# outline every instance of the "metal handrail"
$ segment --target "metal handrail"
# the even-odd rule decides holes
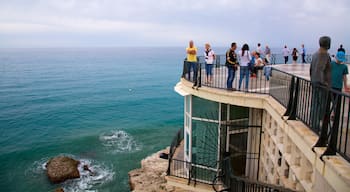
[[[231,160],[230,156],[226,157],[225,157],[221,164],[221,166],[222,170],[220,174],[214,178],[213,183],[213,189],[217,192],[221,192],[226,191],[231,192],[252,191],[260,192],[271,191],[287,192],[291,192],[295,191],[293,190],[279,186],[274,185],[265,183],[259,181],[253,180],[247,178],[239,177],[234,175],[231,166]],[[215,182],[219,182],[223,184],[219,187],[217,187]]]
[[[221,162],[221,171],[217,172],[219,173],[210,175],[205,172],[200,173],[196,172],[196,167],[205,168],[209,170],[213,168],[207,166],[190,162],[175,159],[171,159],[172,163],[172,168],[168,175],[180,178],[188,179],[188,185],[193,180],[195,186],[198,182],[212,185],[213,189],[218,192],[227,191],[231,192],[252,191],[269,191],[290,192],[294,191],[283,187],[265,183],[258,181],[236,176],[234,175],[230,166],[231,159],[228,157]],[[201,178],[210,178],[212,176],[212,180],[204,180]]]
[[[184,129],[182,128],[180,129],[179,129],[177,133],[174,137],[170,146],[168,158],[168,167],[167,172],[168,176],[170,173],[170,169],[172,161],[171,161],[173,158],[175,152],[177,148],[180,144],[181,142],[184,138]]]

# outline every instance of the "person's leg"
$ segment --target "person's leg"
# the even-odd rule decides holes
[[[236,72],[236,69],[231,69],[233,70],[232,75],[232,79],[231,83],[233,90],[235,90],[235,88],[233,88],[233,87],[232,83],[233,84]]]
[[[205,83],[209,83],[208,82],[209,76],[208,78],[209,74],[209,66],[210,65],[206,64],[205,65],[206,76]]]
[[[187,68],[188,76],[188,80],[191,81],[191,70],[193,67],[193,62],[187,62],[187,66],[188,70]]]
[[[227,85],[227,89],[232,89],[233,75],[233,68],[231,67],[226,68],[228,69]]]
[[[245,90],[248,91],[249,79],[249,71],[248,67],[245,67],[244,75],[245,73],[244,77],[245,75]]]
[[[288,59],[288,57],[286,56],[284,56],[285,61],[285,65],[287,63]]]
[[[212,83],[212,75],[213,77],[212,73],[213,69],[213,64],[210,64],[209,67],[209,83]]]
[[[239,91],[241,89],[242,79],[243,81],[244,75],[244,67],[240,67],[240,72],[239,85]]]
[[[194,85],[192,86],[197,86],[198,82],[198,78],[197,80],[198,76],[198,68],[197,64],[199,63],[193,62],[192,61],[193,71],[193,77]]]
[[[256,77],[256,73],[258,72],[258,67],[253,67],[252,72],[252,77]]]

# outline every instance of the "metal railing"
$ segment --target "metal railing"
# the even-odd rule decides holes
[[[172,160],[176,150],[180,144],[181,142],[184,138],[184,130],[182,127],[181,130],[180,128],[174,137],[170,146],[168,158],[169,161],[168,164],[167,174],[169,175],[170,174],[170,170],[172,162],[171,160]]]
[[[285,62],[284,55],[282,54],[271,54],[271,63],[274,64],[281,64]],[[307,54],[306,53],[305,58],[306,63],[311,63],[312,58],[312,54]],[[290,55],[288,56],[288,60],[287,64],[288,64],[292,63],[293,59],[292,61],[292,56]],[[302,59],[301,55],[299,55],[297,61],[298,63],[302,63]]]
[[[269,92],[273,97],[287,108],[284,116],[288,116],[288,120],[300,120],[320,137],[314,147],[327,147],[327,148],[323,155],[336,155],[337,152],[339,154],[345,159],[350,162],[350,150],[349,152],[350,143],[349,139],[350,131],[349,125],[350,121],[350,97],[349,95],[327,87],[316,84],[312,84],[309,80],[289,74],[286,72],[282,72],[275,69],[273,70],[279,73],[284,74],[285,78],[283,79],[290,79],[289,88],[288,104],[286,105],[285,101],[286,97],[279,98],[279,95],[274,92]]]
[[[175,159],[171,159],[171,166],[170,171],[168,175],[180,178],[187,179],[189,185],[193,181],[195,187],[198,182],[212,185],[213,189],[218,192],[224,192],[222,191],[233,192],[251,191],[264,192],[268,191],[275,192],[294,192],[292,190],[278,186],[265,183],[241,177],[235,176],[231,168],[231,159],[228,157],[222,161],[220,171],[207,166],[202,165]]]
[[[216,192],[248,192],[252,191],[257,192],[293,192],[293,190],[274,185],[269,184],[241,177],[238,177],[233,174],[231,166],[231,159],[230,157],[226,157],[222,162],[221,168],[222,168],[220,173],[214,179],[212,184],[213,188]]]
[[[212,74],[212,81],[208,83],[205,69],[206,65],[203,57],[199,57],[199,62],[195,63],[188,62],[184,61],[183,68],[183,72],[182,77],[194,84],[193,88],[197,89],[203,85],[207,87],[222,89],[227,89],[228,68],[224,64],[220,62],[224,61],[225,56],[221,55],[218,55],[213,65]],[[271,70],[268,66],[264,68],[259,68],[255,71],[257,71],[256,76],[252,77],[250,75],[246,76],[240,80],[241,76],[243,77],[241,73],[241,68],[238,68],[235,73],[232,84],[233,90],[240,90],[245,92],[258,93],[268,94],[269,80]],[[247,82],[245,78],[249,78]]]
[[[350,114],[350,96],[335,90],[319,87],[312,86],[310,81],[287,72],[278,70],[272,67],[271,71],[267,74],[265,69],[272,66],[272,65],[258,71],[257,77],[249,77],[247,89],[245,89],[245,80],[243,80],[241,86],[239,85],[240,73],[240,68],[237,69],[233,83],[233,87],[238,91],[263,94],[269,94],[287,109],[285,115],[290,120],[298,119],[304,123],[319,136],[319,140],[314,147],[327,147],[326,152],[322,155],[336,155],[337,152],[348,161],[350,162],[350,143],[349,138],[350,132],[349,128]],[[199,62],[190,65],[185,61],[182,77],[187,80],[196,84],[196,88],[203,86],[221,89],[227,89],[227,67],[223,64],[225,61],[225,55],[218,55],[215,60],[213,65],[213,80],[210,84],[205,82],[206,78],[204,67],[205,67],[204,57],[199,57]],[[278,58],[278,54],[272,57]]]
[[[204,165],[199,164],[197,163],[189,162],[182,160],[175,159],[171,158],[173,159],[169,159],[171,163],[169,164],[171,165],[168,174],[170,176],[174,176],[180,178],[187,179],[189,185],[193,180],[195,186],[199,181],[201,183],[210,184],[212,183],[212,179],[216,176],[217,172],[217,169]]]

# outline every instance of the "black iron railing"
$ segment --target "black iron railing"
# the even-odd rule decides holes
[[[205,63],[202,57],[199,57],[199,62],[195,63],[184,61],[182,77],[189,81],[193,83],[193,88],[197,89],[202,86],[210,87],[214,88],[223,89],[227,89],[228,68],[224,65],[226,64],[218,63],[224,61],[222,58],[224,56],[217,56],[216,62],[213,65],[212,74],[212,81],[209,81],[207,75],[206,76]],[[233,80],[232,85],[233,90],[238,90],[246,92],[268,94],[269,81],[271,69],[270,65],[263,68],[257,69],[256,75],[251,77],[251,75],[246,76],[240,80],[240,78],[244,76],[241,73],[241,68],[239,68],[235,71]],[[249,78],[247,82],[245,78]]]
[[[221,165],[221,170],[218,175],[214,178],[213,183],[212,185],[214,190],[217,192],[243,192],[247,191],[262,192],[293,192],[293,190],[261,182],[240,177],[233,175],[233,172],[231,168],[231,161],[230,157],[225,157]]]
[[[238,67],[233,83],[233,87],[238,91],[263,94],[269,94],[287,108],[285,115],[290,120],[294,120],[298,119],[304,123],[319,136],[319,140],[314,147],[328,147],[324,155],[334,155],[338,153],[348,161],[350,162],[350,143],[349,138],[350,132],[349,128],[350,114],[350,96],[341,92],[323,87],[312,85],[310,81],[301,77],[289,73],[285,71],[281,71],[274,68],[270,65],[265,67],[264,69],[258,70],[257,77],[249,77],[248,88],[245,90],[245,80],[243,80],[241,86],[239,82],[240,76],[240,68]],[[213,79],[211,83],[206,81],[204,57],[199,57],[199,63],[192,63],[195,67],[192,66],[189,71],[189,65],[185,60],[184,64],[184,68],[182,77],[187,80],[194,83],[197,81],[195,88],[203,86],[221,89],[227,89],[227,68],[224,63],[225,59],[225,55],[218,55],[215,60],[213,65]],[[278,55],[273,55],[276,59]]]
[[[170,172],[170,168],[172,163],[171,159],[172,160],[176,150],[180,144],[184,137],[184,130],[182,127],[181,130],[180,128],[174,137],[170,146],[168,158],[169,161],[168,166],[167,173],[169,176]]]
[[[168,174],[170,176],[175,176],[175,177],[187,179],[189,185],[193,181],[195,186],[198,182],[207,184],[211,184],[212,183],[212,179],[215,177],[217,173],[217,169],[205,165],[197,164],[199,163],[188,162],[183,160],[173,159],[174,158],[170,159],[171,164]]]
[[[293,192],[293,190],[257,181],[235,176],[231,168],[231,159],[228,157],[222,161],[220,171],[207,166],[202,165],[175,159],[171,159],[171,165],[170,172],[167,174],[170,176],[187,179],[188,183],[195,182],[192,184],[196,185],[198,182],[212,185],[213,189],[218,192],[224,192],[222,191],[233,192],[251,191],[264,192],[268,191],[279,192]]]

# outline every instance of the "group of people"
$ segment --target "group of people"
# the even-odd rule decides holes
[[[265,53],[266,57],[265,58],[265,62],[261,57],[261,47],[260,43],[259,43],[256,51],[250,52],[248,44],[244,44],[241,49],[238,53],[238,56],[235,52],[237,48],[237,43],[233,42],[230,49],[226,53],[226,60],[225,64],[228,68],[227,87],[228,90],[235,90],[232,85],[234,80],[236,71],[240,66],[240,71],[239,88],[240,90],[244,78],[245,80],[245,90],[248,90],[249,80],[250,77],[256,77],[258,70],[264,69],[264,66],[268,64],[270,57],[271,52],[268,45]],[[269,74],[265,74],[267,79],[269,79]]]
[[[284,59],[286,65],[289,59],[290,51],[286,44],[282,50],[282,52]],[[293,62],[293,64],[296,64],[298,59],[299,53],[298,49],[297,48],[293,48],[293,50],[291,54]],[[305,58],[306,54],[306,50],[304,44],[302,44],[301,47],[301,52],[300,50],[301,54],[302,62],[304,65],[306,62]]]
[[[244,44],[240,50],[236,54],[237,45],[234,41],[226,53],[226,64],[228,73],[227,78],[227,90],[235,90],[232,85],[234,80],[237,69],[240,68],[239,84],[238,88],[241,89],[242,82],[245,80],[245,89],[248,90],[249,80],[250,77],[256,77],[257,71],[262,69],[270,63],[271,55],[271,51],[267,44],[264,53],[259,42],[255,51],[250,52],[248,44]],[[345,50],[341,44],[337,53],[335,59],[331,60],[327,51],[329,48],[320,47],[319,53],[327,52],[327,56],[321,58],[329,60],[327,65],[324,61],[322,65],[316,65],[320,67],[315,67],[315,62],[319,59],[313,55],[310,70],[311,81],[315,80],[315,72],[311,73],[311,72],[316,70],[319,74],[321,69],[324,70],[324,77],[329,76],[327,83],[328,85],[332,85],[331,88],[341,91],[344,83],[345,87],[345,91],[349,91],[350,90],[347,86],[346,77],[348,73],[347,65],[342,65],[345,61]],[[194,46],[194,42],[191,40],[188,47],[186,49],[187,56],[186,61],[187,66],[185,67],[187,71],[188,79],[190,79],[190,71],[193,70],[193,79],[194,83],[193,87],[201,87],[200,82],[198,79],[198,60],[197,53],[198,49]],[[216,56],[209,43],[206,43],[203,55],[205,59],[205,84],[213,84],[213,66]],[[289,50],[285,44],[283,51],[286,64],[288,62]],[[302,62],[305,63],[305,57],[306,51],[303,43],[301,49]],[[294,47],[292,54],[294,63],[298,58],[298,50]],[[265,73],[266,79],[269,80],[270,73]],[[261,56],[262,53],[265,57],[263,60]],[[332,70],[329,69],[332,65]],[[332,79],[330,75],[332,72]],[[320,44],[321,46],[321,39]]]
[[[264,54],[266,55],[264,61],[261,57],[262,52],[260,43],[259,42],[256,51],[250,52],[248,44],[244,44],[241,50],[236,55],[237,44],[232,42],[230,49],[226,53],[226,65],[228,70],[227,83],[227,90],[235,90],[232,86],[235,76],[236,71],[240,66],[240,71],[239,88],[240,90],[244,78],[245,80],[245,89],[248,90],[249,80],[250,77],[256,77],[258,71],[264,68],[270,61],[271,56],[271,52],[270,47],[266,46]],[[190,73],[193,69],[193,88],[202,86],[199,84],[201,83],[198,79],[198,66],[197,49],[194,45],[192,39],[189,43],[189,47],[186,48],[187,57],[185,62],[187,66],[183,68],[187,70],[188,79],[190,79]],[[209,43],[206,42],[204,51],[205,65],[206,76],[205,79],[205,84],[213,84],[213,66],[216,56]],[[265,74],[268,81],[269,79],[269,74]]]

